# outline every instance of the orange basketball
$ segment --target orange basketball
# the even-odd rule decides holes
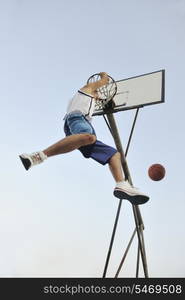
[[[154,164],[150,166],[148,170],[148,174],[150,178],[151,179],[155,181],[159,181],[164,178],[165,174],[165,169],[163,165],[159,164]]]

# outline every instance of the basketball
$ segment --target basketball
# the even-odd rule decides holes
[[[165,175],[165,171],[166,173],[164,166],[160,164],[154,164],[150,166],[148,170],[148,174],[151,180],[152,179],[154,181],[159,181],[163,179]]]

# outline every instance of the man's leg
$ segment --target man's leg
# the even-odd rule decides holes
[[[96,139],[96,136],[91,134],[85,133],[83,134],[76,134],[68,136],[61,140],[44,150],[43,149],[44,154],[48,157],[65,153],[70,152],[81,147],[82,146],[84,146],[95,143]]]
[[[96,139],[96,136],[88,133],[83,133],[85,134],[76,134],[68,136],[54,144],[47,148],[42,151],[35,152],[30,154],[23,154],[19,156],[26,170],[27,170],[32,166],[38,164],[42,162],[48,157],[65,153],[70,152],[74,150],[80,148],[78,147],[89,145],[95,143]]]
[[[119,182],[124,181],[125,177],[122,169],[121,160],[121,156],[119,152],[118,152],[114,154],[109,161],[109,167],[112,174],[116,182]]]
[[[149,200],[148,196],[142,193],[137,189],[130,185],[129,181],[125,181],[125,178],[121,162],[121,156],[119,152],[118,152],[113,155],[109,161],[109,167],[112,174],[116,182],[116,186],[114,190],[114,194],[117,198],[121,199],[125,199],[129,200],[132,204],[136,205],[143,204]]]

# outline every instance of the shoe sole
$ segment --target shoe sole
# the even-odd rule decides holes
[[[26,158],[24,158],[21,156],[18,157],[20,158],[22,163],[26,170],[28,170],[30,168],[31,164],[30,160]]]
[[[149,197],[148,196],[140,195],[132,195],[134,196],[127,194],[127,193],[117,189],[115,189],[114,192],[114,196],[122,200],[123,199],[125,199],[131,202],[131,204],[136,205],[140,205],[146,203],[149,199]]]

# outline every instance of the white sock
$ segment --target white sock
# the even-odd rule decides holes
[[[121,180],[123,181],[116,182],[116,187],[120,188],[119,187],[121,188],[122,185],[125,181],[126,180]]]
[[[42,160],[43,161],[48,158],[46,154],[42,151],[40,151],[38,152]]]

